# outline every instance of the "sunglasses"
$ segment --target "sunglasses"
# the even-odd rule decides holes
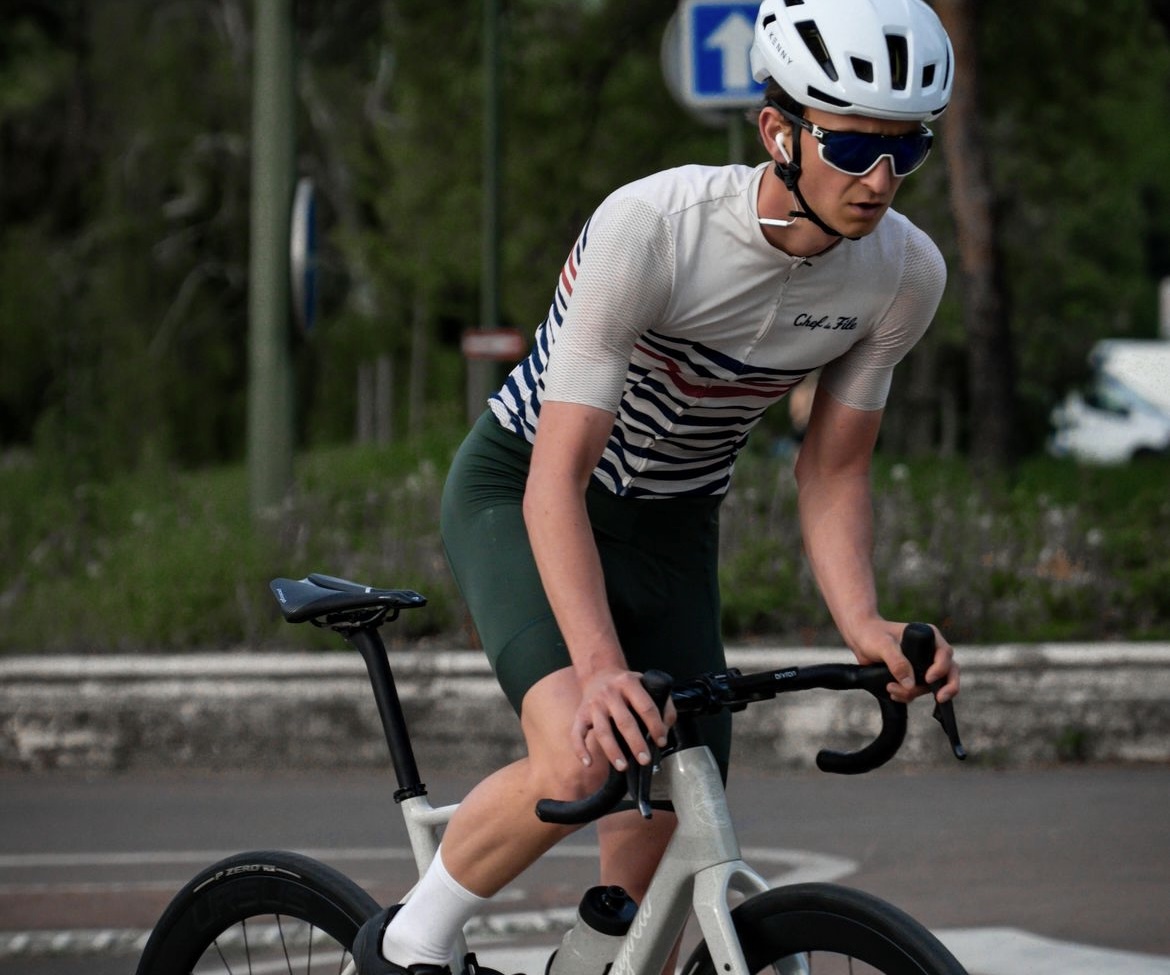
[[[933,142],[933,133],[924,124],[918,132],[902,135],[889,135],[874,133],[828,130],[776,106],[785,117],[810,133],[818,141],[820,158],[831,167],[845,174],[857,177],[866,175],[884,158],[890,160],[894,176],[905,177],[920,168],[930,154]]]

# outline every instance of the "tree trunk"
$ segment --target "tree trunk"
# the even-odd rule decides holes
[[[979,131],[977,49],[977,0],[935,0],[934,6],[954,46],[956,79],[951,104],[940,127],[941,143],[948,172],[952,212],[955,223],[960,262],[963,316],[968,338],[970,456],[981,466],[1004,470],[1016,456],[1017,442],[1015,359],[996,237],[996,219],[985,143]]]

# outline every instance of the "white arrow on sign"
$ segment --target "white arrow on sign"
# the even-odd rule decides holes
[[[724,90],[729,91],[749,89],[752,83],[750,63],[750,53],[754,32],[753,24],[740,13],[736,12],[726,18],[709,37],[704,46],[709,49],[719,49],[722,57],[722,85]]]

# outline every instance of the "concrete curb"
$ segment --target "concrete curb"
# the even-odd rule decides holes
[[[135,769],[322,768],[384,766],[389,762],[362,662],[355,653],[240,653],[151,656],[20,657],[0,659],[0,770],[113,772]],[[959,703],[959,726],[974,762],[1007,766],[1059,761],[1166,762],[1170,754],[1170,643],[1142,644],[1059,644],[966,648],[961,651],[964,690]],[[521,754],[517,724],[480,653],[470,651],[390,653],[421,767],[480,773]],[[811,692],[752,707],[736,716],[736,763],[763,769],[810,767],[819,747],[855,748],[872,735],[876,713],[866,694]],[[910,735],[896,765],[944,765],[954,761],[926,703],[912,707]],[[841,649],[734,648],[728,662],[746,672],[850,659]]]

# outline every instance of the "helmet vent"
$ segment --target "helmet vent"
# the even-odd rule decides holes
[[[836,82],[839,77],[836,69],[833,64],[822,36],[815,22],[811,21],[803,21],[794,25],[809,51],[829,79]]]
[[[806,0],[784,0],[785,6],[787,7],[802,6]]]
[[[807,95],[811,100],[818,101],[844,109],[852,107],[851,103],[817,89],[813,86],[809,85],[807,88]]]
[[[868,83],[872,83],[874,79],[874,70],[873,63],[869,60],[853,56],[850,58],[854,73],[859,80]]]
[[[908,82],[908,48],[906,38],[900,35],[886,35],[886,41],[891,73],[891,86],[893,90],[906,90]]]
[[[933,84],[936,71],[936,65],[932,63],[925,66],[922,73],[922,84],[923,88],[928,88]]]

